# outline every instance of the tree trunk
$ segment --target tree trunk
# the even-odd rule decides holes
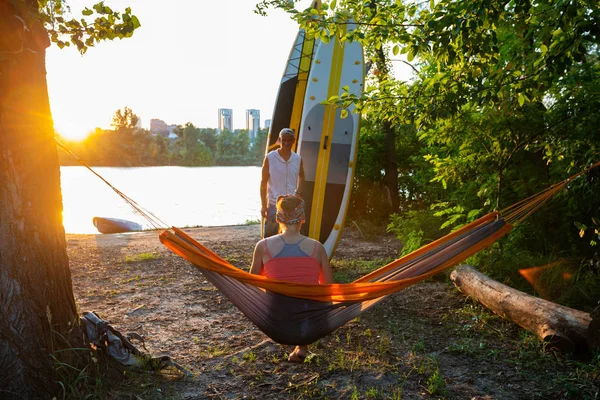
[[[562,306],[524,293],[495,281],[466,265],[460,265],[451,275],[451,279],[459,290],[480,302],[495,313],[534,333],[552,348],[568,352],[586,350],[593,347],[598,339],[590,337],[592,330],[587,331],[593,318],[588,313]]]
[[[398,212],[400,200],[399,195],[398,170],[398,165],[396,155],[395,141],[396,137],[395,131],[389,121],[383,121],[382,127],[385,137],[384,172],[385,170],[385,184],[389,193],[389,201],[392,213]],[[389,69],[387,65],[387,57],[384,52],[382,47],[377,50],[376,67],[379,72],[377,76],[380,83],[389,78]]]
[[[62,225],[62,200],[60,186],[60,173],[56,147],[53,141],[54,130],[50,112],[45,65],[45,50],[49,45],[48,35],[40,22],[37,0],[11,2],[0,0],[0,398],[51,398],[58,390],[51,354],[54,349],[68,346],[68,331],[78,322],[67,255],[64,229]]]

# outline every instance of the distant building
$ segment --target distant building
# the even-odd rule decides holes
[[[136,120],[135,128],[139,130],[142,129],[142,121],[140,117],[137,117],[137,122]]]
[[[171,139],[177,138],[178,136],[175,132],[178,128],[178,126],[174,124],[170,124],[172,125],[168,125],[168,137]]]
[[[267,131],[269,129],[271,124],[271,120],[270,119],[266,119],[264,122],[264,127]]]
[[[253,141],[257,135],[260,128],[260,111],[256,109],[246,109],[246,130],[248,131],[251,141]]]
[[[218,109],[218,126],[217,133],[219,134],[226,129],[233,133],[233,109]]]
[[[150,124],[150,131],[152,135],[160,135],[166,138],[174,139],[178,137],[175,131],[177,129],[177,125],[174,124],[168,125],[161,119],[151,119]]]
[[[163,121],[159,119],[151,119],[150,122],[150,131],[152,135],[161,135],[165,137],[168,137],[170,132],[169,133],[169,128],[167,124]]]

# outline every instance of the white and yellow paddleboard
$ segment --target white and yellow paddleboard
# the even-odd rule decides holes
[[[302,28],[297,35],[289,55],[279,88],[274,108],[266,144],[265,154],[278,147],[277,141],[279,133],[283,128],[291,128],[296,134],[297,139],[299,133],[305,94],[310,70],[314,53],[318,45],[318,40],[306,37],[305,32]],[[321,5],[321,0],[316,0],[312,2],[311,8],[320,9]]]
[[[298,148],[298,153],[302,156],[306,182],[301,191],[306,203],[307,222],[303,230],[309,237],[319,240],[324,246],[331,259],[340,237],[349,202],[356,162],[360,116],[352,113],[353,107],[349,108],[349,113],[345,118],[341,118],[341,109],[330,105],[326,106],[320,103],[334,95],[342,95],[344,86],[348,87],[351,94],[361,95],[364,83],[364,59],[362,46],[358,43],[341,42],[333,38],[329,43],[320,43],[313,58],[304,100]],[[346,29],[351,30],[355,29],[355,25],[351,23],[346,25]]]

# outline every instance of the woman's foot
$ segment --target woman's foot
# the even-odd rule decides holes
[[[289,355],[288,360],[289,362],[302,363],[303,363],[306,358],[307,352],[307,346],[296,346],[296,347],[293,352]]]

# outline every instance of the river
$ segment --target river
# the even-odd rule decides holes
[[[127,168],[111,167],[94,167],[95,171],[122,192],[170,226],[182,227],[197,226],[217,226],[242,224],[260,219],[260,200],[259,195],[260,167],[178,167],[164,166]],[[84,167],[65,166],[61,168],[61,183],[64,210],[63,215],[63,224],[67,233],[98,233],[92,222],[94,216],[117,218],[139,222],[146,230],[151,228],[147,221],[134,213],[133,209],[106,184]]]

